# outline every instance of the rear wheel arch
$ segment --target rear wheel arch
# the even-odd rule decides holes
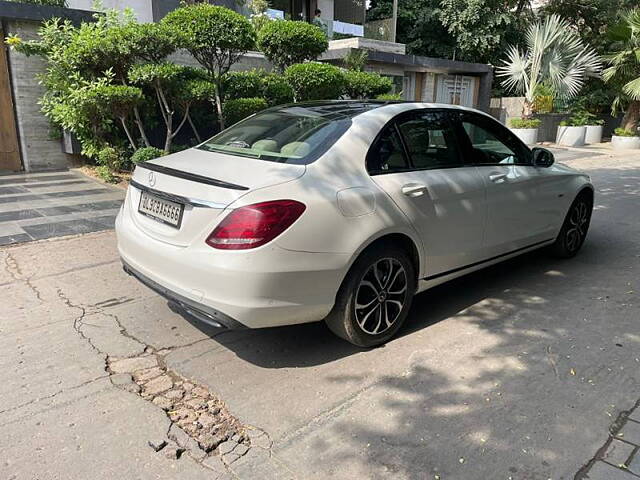
[[[388,233],[376,238],[372,241],[356,255],[350,267],[363,255],[370,250],[386,245],[393,245],[399,247],[406,252],[412,262],[417,280],[419,278],[421,261],[420,253],[414,239],[403,233]]]

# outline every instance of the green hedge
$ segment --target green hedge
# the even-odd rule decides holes
[[[240,99],[229,100],[223,104],[223,113],[226,125],[230,126],[251,115],[267,108],[267,101],[263,98],[238,98]]]
[[[227,73],[224,77],[223,84],[223,90],[226,98],[228,99],[253,98],[262,96],[262,81],[264,74],[255,70],[251,70],[249,71],[236,71]]]
[[[270,106],[284,104],[293,102],[294,96],[293,89],[282,75],[274,74],[265,74],[262,79],[262,94]]]
[[[375,98],[380,95],[387,94],[392,90],[393,85],[391,80],[376,73],[372,73],[350,70],[344,71],[345,83],[345,93],[353,99],[368,99]]]
[[[285,78],[294,91],[295,101],[337,99],[343,94],[345,82],[345,78],[341,69],[332,65],[313,62],[292,65],[285,70]]]

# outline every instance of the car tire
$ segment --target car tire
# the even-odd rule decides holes
[[[555,256],[561,258],[572,258],[577,254],[585,241],[590,222],[593,206],[593,202],[589,195],[582,193],[576,197],[569,209],[561,229],[553,245],[551,245],[551,253]]]
[[[338,292],[335,305],[325,321],[330,329],[338,336],[359,347],[373,347],[384,343],[394,336],[407,317],[417,285],[415,270],[409,255],[402,249],[396,246],[383,244],[367,250],[358,258],[349,271]]]

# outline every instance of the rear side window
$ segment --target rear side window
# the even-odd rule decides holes
[[[367,170],[372,174],[390,173],[408,170],[409,166],[405,154],[398,132],[394,124],[390,124],[385,128],[367,155]]]
[[[403,137],[413,168],[418,169],[433,169],[457,167],[463,164],[462,160],[456,147],[456,139],[454,129],[446,113],[425,111],[414,114],[409,117],[398,122],[398,128]]]

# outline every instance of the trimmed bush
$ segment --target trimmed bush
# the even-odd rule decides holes
[[[228,72],[223,78],[223,89],[226,99],[252,98],[259,97],[262,95],[262,79],[263,75],[259,72],[255,70],[248,71]]]
[[[376,98],[377,100],[388,101],[401,101],[403,100],[402,93],[388,93],[386,94],[382,94],[377,96]]]
[[[379,95],[386,94],[390,92],[393,86],[392,81],[388,78],[375,73],[364,72],[360,71],[349,70],[344,72],[345,84],[345,93],[353,99],[369,99],[374,98]]]
[[[236,123],[245,118],[268,107],[266,100],[263,98],[240,98],[233,100],[228,100],[223,107],[223,113],[225,120],[225,124],[229,126]]]
[[[124,162],[123,156],[120,150],[110,146],[106,146],[101,149],[97,152],[97,164],[108,169],[113,172],[116,171],[120,171]]]
[[[258,46],[268,59],[282,71],[291,65],[309,60],[314,60],[328,48],[328,41],[326,36],[320,28],[314,25],[298,21],[287,21],[283,20],[269,22],[260,29],[258,36]]]
[[[139,149],[134,152],[130,159],[134,165],[142,162],[146,162],[165,155],[164,150],[154,147],[145,147]]]
[[[286,80],[282,75],[274,74],[265,74],[262,79],[262,95],[270,106],[279,105],[293,102],[294,94],[292,87],[288,84]]]
[[[225,127],[222,114],[223,92],[223,77],[230,69],[248,50],[254,47],[256,36],[252,25],[244,16],[229,9],[204,3],[197,4],[176,9],[163,18],[161,22],[175,29],[178,40],[177,45],[187,50],[205,69],[213,81],[215,89],[216,110],[221,129]]]
[[[538,128],[541,124],[541,120],[537,119],[519,118],[512,118],[509,122],[511,128],[518,129],[529,129]]]
[[[342,94],[344,90],[345,79],[342,70],[337,67],[332,65],[314,62],[291,65],[285,71],[285,78],[293,90],[295,101],[338,99]]]
[[[627,137],[634,137],[639,135],[635,132],[631,130],[622,128],[617,128],[613,131],[616,136]]]

